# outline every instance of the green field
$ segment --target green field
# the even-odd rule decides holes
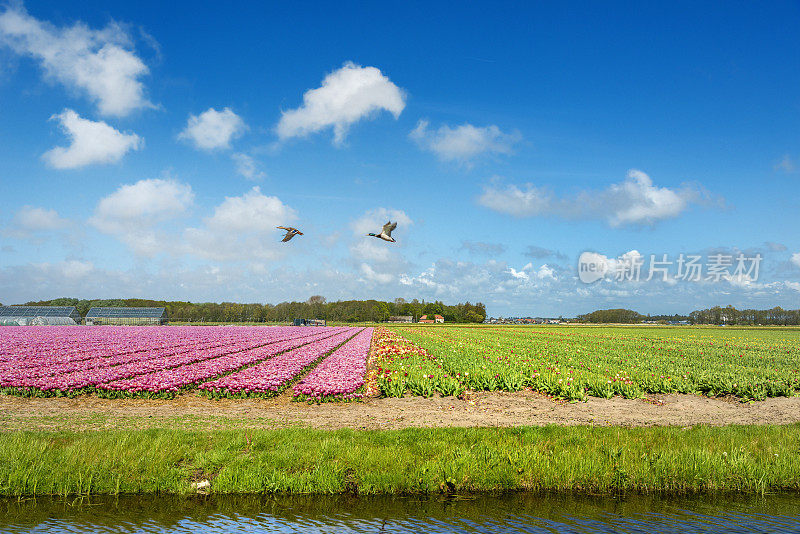
[[[426,327],[395,327],[378,338],[380,374],[378,385],[385,396],[455,394],[467,389],[516,391],[526,387],[564,399],[584,400],[589,396],[609,398],[616,395],[634,399],[645,394],[674,393],[701,394],[712,396],[732,395],[743,400],[762,400],[768,397],[800,395],[800,328],[701,327],[483,326],[430,326]],[[393,337],[393,333],[412,343]]]

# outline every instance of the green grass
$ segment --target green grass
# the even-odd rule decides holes
[[[0,432],[0,496],[57,494],[187,493],[193,480],[210,479],[214,493],[357,493],[361,494],[490,491],[519,489],[589,493],[642,492],[704,492],[727,491],[753,493],[788,490],[800,491],[800,426],[744,426],[676,428],[560,427],[409,429],[392,431],[316,430],[301,428],[273,430],[193,430],[163,429],[74,432]]]

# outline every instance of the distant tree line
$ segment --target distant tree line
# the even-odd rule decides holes
[[[386,321],[392,316],[412,316],[417,321],[421,315],[438,314],[443,316],[446,322],[465,323],[482,323],[487,315],[483,303],[446,305],[439,301],[429,302],[399,298],[389,302],[374,300],[354,300],[329,302],[322,296],[316,295],[303,302],[285,302],[278,304],[246,304],[229,302],[215,303],[196,303],[180,301],[167,301],[140,299],[103,299],[89,300],[73,298],[60,298],[44,301],[26,303],[26,305],[55,306],[75,306],[82,317],[93,307],[164,307],[169,320],[181,320],[215,322],[286,322],[296,318],[317,319],[338,322]]]
[[[747,309],[739,310],[732,306],[722,307],[717,306],[709,309],[693,311],[690,315],[690,321],[694,324],[717,324],[740,325],[800,325],[800,310],[785,310],[780,307],[764,310]]]
[[[627,309],[609,309],[607,310],[597,310],[587,314],[577,316],[575,321],[589,323],[638,323],[645,319],[645,316],[635,311]]]
[[[688,320],[692,324],[760,325],[800,325],[800,310],[785,310],[780,307],[764,310],[745,309],[739,310],[732,306],[722,307],[717,306],[709,309],[692,311],[688,316],[678,315],[643,315],[633,310],[621,309],[597,310],[593,312],[575,317],[577,322],[596,323],[639,323],[643,321],[656,321],[663,322]]]

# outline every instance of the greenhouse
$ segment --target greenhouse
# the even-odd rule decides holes
[[[161,307],[92,307],[86,315],[85,319],[86,325],[162,325],[167,324],[167,320],[165,308]]]
[[[16,305],[14,306],[0,306],[0,326],[25,326],[48,325],[75,325],[81,323],[81,317],[75,306],[26,306]]]

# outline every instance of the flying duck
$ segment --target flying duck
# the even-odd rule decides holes
[[[366,235],[374,237],[390,242],[396,242],[394,238],[391,237],[391,233],[397,226],[397,222],[392,223],[391,220],[384,225],[380,234],[376,234],[372,233]]]
[[[287,242],[292,239],[296,235],[303,235],[303,233],[296,229],[292,227],[288,227],[278,226],[277,228],[287,231],[283,238],[281,242]]]

